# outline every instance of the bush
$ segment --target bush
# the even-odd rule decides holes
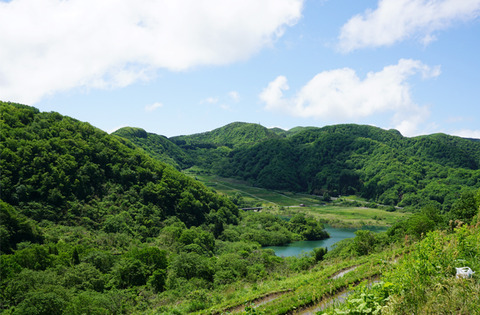
[[[165,290],[166,278],[166,271],[164,270],[155,270],[148,280],[148,285],[152,287],[155,292],[160,293],[158,292],[162,292]]]
[[[147,273],[146,266],[142,262],[137,259],[129,258],[124,258],[117,263],[113,268],[112,273],[114,274],[114,278],[116,286],[120,288],[125,288],[133,286],[137,286],[146,284],[147,277]]]
[[[63,314],[63,311],[68,302],[67,291],[63,287],[57,286],[50,287],[45,287],[41,290],[37,291],[32,291],[28,292],[24,300],[19,304],[15,310],[15,314],[36,315],[59,315]]]
[[[321,248],[316,248],[313,250],[314,254],[315,262],[318,262],[323,260],[325,255],[327,254],[328,250],[327,248],[319,247]]]

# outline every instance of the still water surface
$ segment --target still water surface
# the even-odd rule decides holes
[[[318,247],[327,247],[329,251],[332,249],[332,245],[346,238],[351,238],[355,237],[354,232],[358,230],[358,228],[335,228],[327,226],[325,229],[329,234],[330,238],[324,240],[314,241],[300,241],[291,243],[285,246],[270,246],[264,248],[273,249],[276,255],[282,257],[296,256],[302,254],[302,252],[307,252],[312,250]],[[361,230],[369,230],[375,232],[382,232],[387,230],[387,227],[369,226],[364,226]]]

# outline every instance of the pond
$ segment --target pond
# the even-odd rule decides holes
[[[355,237],[354,231],[360,230],[357,228],[335,228],[327,226],[325,229],[329,234],[330,238],[322,240],[314,241],[300,241],[294,242],[284,246],[273,246],[263,247],[266,249],[273,249],[276,255],[282,257],[296,256],[302,254],[302,252],[306,252],[311,251],[315,248],[320,247],[327,247],[330,251],[333,245],[338,242],[346,238],[351,238]],[[369,230],[375,232],[383,232],[387,230],[387,227],[371,226],[365,226],[360,229],[364,230]]]

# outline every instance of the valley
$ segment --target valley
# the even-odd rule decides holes
[[[475,271],[480,271],[480,142],[441,134],[411,138],[404,137],[396,131],[358,125],[295,128],[290,131],[272,130],[256,124],[234,123],[206,133],[168,138],[128,126],[109,135],[87,123],[53,112],[47,113],[26,105],[0,101],[1,196],[0,205],[0,313],[5,314],[291,314],[316,311],[321,303],[327,306],[322,312],[330,315],[345,312],[394,314],[405,313],[431,314],[440,312],[474,314],[478,311],[480,287],[478,273],[467,279],[455,277],[455,268],[468,266]],[[332,246],[319,245],[300,255],[281,257],[268,246],[282,246],[298,242],[328,240],[328,227],[354,229],[352,238],[342,238]],[[344,292],[351,292],[340,305],[328,302]],[[384,232],[377,233],[361,228],[365,226],[381,226]]]
[[[386,209],[391,210],[391,207],[368,202],[361,198],[354,196],[343,196],[340,198],[332,198],[329,202],[325,202],[322,196],[316,196],[293,192],[273,190],[257,187],[253,187],[246,182],[239,180],[224,178],[213,175],[200,175],[201,171],[194,172],[188,169],[184,173],[195,178],[216,191],[232,198],[241,198],[243,203],[250,206],[263,207],[265,211],[281,216],[291,216],[296,213],[304,213],[315,217],[324,223],[334,227],[341,227],[360,228],[363,226],[390,226],[408,217],[412,213],[398,209],[394,211],[386,211]]]

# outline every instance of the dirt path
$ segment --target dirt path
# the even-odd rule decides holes
[[[299,311],[293,314],[312,315],[314,315],[318,313],[316,312],[322,311],[328,307],[331,306],[336,303],[343,303],[352,292],[353,291],[347,290],[345,290],[329,298],[323,300],[319,303],[315,305]]]
[[[349,289],[345,289],[330,297],[323,299],[318,303],[314,305],[299,310],[292,314],[313,315],[335,304],[339,304],[345,302],[349,295],[353,293],[353,290]],[[359,265],[346,268],[341,270],[332,275],[329,279],[337,279],[343,277],[347,273],[352,271],[356,269]],[[369,279],[368,286],[372,286],[375,282],[376,283],[380,281],[380,275],[376,275]],[[394,264],[398,262],[398,259],[402,256],[396,256],[393,260],[389,261]],[[355,288],[360,282],[359,282],[353,287]]]
[[[337,272],[330,277],[328,278],[331,279],[338,279],[344,276],[345,274],[354,270],[359,266],[357,264],[356,266],[348,267],[350,268],[343,269]]]
[[[295,315],[299,314],[304,315],[312,315],[316,314],[335,304],[339,304],[344,303],[348,296],[352,294],[354,290],[348,288],[343,290],[332,296],[321,300],[320,302],[313,305],[305,308],[293,313]],[[370,279],[368,285],[370,286],[379,281],[379,274]],[[353,289],[357,286],[360,282],[353,286]]]
[[[286,290],[284,291],[274,292],[248,302],[247,303],[230,308],[224,311],[224,313],[239,313],[244,311],[246,306],[250,306],[255,308],[270,302],[293,290]],[[320,307],[319,311],[332,304],[336,302],[343,302],[349,294],[350,291],[345,290],[337,294],[330,298],[323,300],[320,304],[316,304],[308,308],[304,309],[305,313],[301,311],[294,314],[315,314],[315,312],[311,313],[309,310],[311,308],[315,310]],[[341,269],[328,278],[331,279],[338,279],[342,277],[346,274],[356,269],[358,265],[347,268]]]
[[[225,310],[222,314],[225,313],[237,313],[242,312],[244,311],[246,306],[250,306],[257,307],[272,301],[285,294],[292,291],[293,290],[286,290],[284,291],[274,292],[258,298],[241,305],[236,306]]]
[[[331,296],[325,296],[318,302],[312,305],[306,306],[295,311],[290,312],[287,314],[298,314],[307,315],[314,314],[325,309],[330,306],[337,303],[343,303],[346,299],[353,291],[346,286],[341,288],[339,292]],[[282,296],[287,293],[294,291],[293,289],[283,291],[273,292],[247,302],[247,303],[232,307],[222,311],[222,314],[231,314],[243,312],[245,311],[245,307],[248,306],[255,308],[270,302]],[[331,275],[329,279],[333,280],[341,278],[346,274],[353,271],[362,264],[356,265],[347,268],[341,269]],[[380,275],[378,274],[368,278],[363,278],[356,281],[353,285],[354,288],[363,281],[369,279],[369,285],[373,285],[374,283],[379,282]],[[396,263],[401,256],[396,256],[390,263]]]

